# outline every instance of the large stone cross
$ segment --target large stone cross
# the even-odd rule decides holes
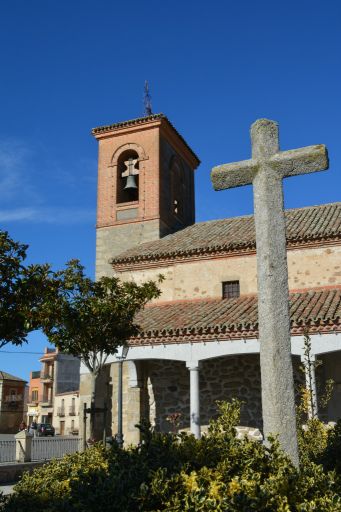
[[[282,178],[328,169],[328,159],[326,147],[322,144],[281,152],[279,148],[278,126],[276,122],[265,119],[258,119],[251,127],[252,159],[214,167],[210,176],[215,190],[222,190],[249,184],[253,184],[257,257],[258,291],[258,306],[263,422],[265,438],[270,434],[278,434],[281,446],[291,458],[294,464],[298,466],[298,454],[292,361],[291,354],[288,278],[286,244],[286,236]]]

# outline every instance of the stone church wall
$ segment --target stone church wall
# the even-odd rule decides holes
[[[250,354],[239,356],[229,356],[203,361],[200,370],[200,399],[201,421],[202,426],[208,425],[209,421],[217,415],[216,401],[225,400],[236,398],[243,402],[241,410],[241,425],[262,428],[261,397],[261,382],[259,360],[259,354]],[[148,361],[149,384],[148,388],[150,407],[150,420],[157,430],[166,431],[172,430],[170,423],[166,420],[167,416],[175,412],[181,412],[180,428],[188,429],[190,425],[189,408],[190,400],[189,377],[189,371],[183,362],[161,360]],[[297,386],[304,381],[303,375],[299,370],[300,361],[298,357],[293,357],[294,377]]]
[[[164,275],[165,279],[161,286],[162,294],[158,301],[166,301],[201,298],[221,297],[222,291],[222,281],[240,280],[240,295],[257,293],[257,280],[256,259],[255,255],[240,256],[202,260],[191,262],[177,263],[167,266],[150,269],[121,272],[117,274],[123,280],[134,280],[139,283],[149,279],[156,279],[160,273]],[[336,245],[328,247],[297,249],[288,251],[289,282],[290,290],[302,289],[322,286],[341,285],[341,246]]]

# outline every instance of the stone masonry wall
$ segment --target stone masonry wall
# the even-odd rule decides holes
[[[217,412],[216,401],[221,400],[229,400],[236,398],[243,402],[241,410],[241,425],[262,428],[261,389],[261,382],[259,360],[259,354],[251,354],[239,356],[229,356],[203,361],[200,370],[200,399],[201,425],[207,425],[212,418],[216,417]],[[167,431],[172,428],[166,418],[170,413],[181,412],[180,428],[189,428],[190,423],[189,412],[190,403],[189,374],[184,362],[172,361],[155,361],[148,361],[148,386],[150,409],[150,421],[158,430]],[[293,357],[294,376],[296,385],[305,381],[299,370],[300,361],[298,357]]]
[[[127,362],[123,364],[123,428],[125,444],[137,444],[140,440],[139,430],[134,426],[144,418],[149,420],[156,430],[166,432],[171,430],[172,426],[166,419],[168,415],[177,412],[181,413],[180,429],[190,429],[190,376],[185,362],[162,360],[148,360],[139,363],[137,386],[131,387]],[[207,425],[211,418],[217,417],[216,401],[236,398],[243,402],[240,424],[244,426],[262,428],[261,396],[259,358],[257,353],[237,356],[228,356],[202,361],[200,372],[200,397],[201,425]],[[117,431],[117,391],[118,365],[114,363],[107,366],[105,371],[98,381],[96,406],[102,407],[105,400],[109,406],[107,417],[107,435],[115,435]],[[84,401],[90,404],[90,382],[88,374],[81,375],[80,432],[83,433],[82,411]],[[294,377],[296,385],[304,383],[304,375],[299,371],[300,357],[293,356]],[[97,435],[101,438],[103,431],[103,415],[98,413],[96,424]],[[89,422],[87,428],[87,438],[89,435]],[[111,395],[112,401],[108,400]]]
[[[218,297],[222,296],[222,281],[240,280],[240,295],[257,293],[256,255],[239,256],[204,260],[193,262],[175,263],[167,266],[150,269],[121,272],[117,274],[121,279],[128,280],[134,279],[138,283],[151,279],[156,279],[160,272],[166,278],[160,286],[162,293],[158,301],[166,301]],[[315,287],[341,285],[341,246],[288,250],[289,286],[289,290],[305,289]]]
[[[96,278],[103,276],[112,276],[114,272],[109,260],[120,253],[130,248],[145,242],[151,241],[160,238],[161,231],[159,218],[154,220],[144,221],[121,225],[113,227],[106,227],[98,228],[96,232]]]

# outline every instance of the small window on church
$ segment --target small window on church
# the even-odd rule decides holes
[[[123,152],[118,159],[117,166],[117,204],[134,201],[138,201],[139,197],[139,156],[136,151],[127,150]]]
[[[222,296],[224,299],[229,298],[236,298],[240,296],[240,288],[239,281],[228,281],[222,283]]]

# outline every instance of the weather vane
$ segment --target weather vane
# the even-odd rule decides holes
[[[152,115],[152,110],[151,97],[149,91],[149,87],[148,82],[149,81],[145,80],[144,91],[144,114],[145,116],[149,116]]]

